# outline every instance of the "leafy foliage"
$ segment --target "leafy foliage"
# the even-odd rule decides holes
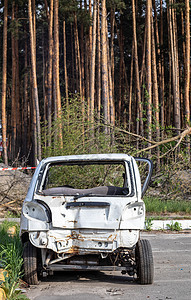
[[[5,277],[5,281],[2,283],[2,287],[5,292],[7,300],[23,300],[21,299],[29,300],[22,292],[19,287],[19,283],[18,282],[17,277],[13,277],[7,276],[9,277]]]
[[[108,153],[114,153],[119,152],[118,145],[112,142],[112,135],[105,135],[104,130],[104,125],[97,122],[95,122],[93,126],[86,118],[84,121],[82,113],[80,96],[76,95],[73,99],[70,99],[70,105],[68,111],[65,106],[63,107],[62,114],[61,118],[54,122],[51,131],[51,137],[48,136],[48,132],[46,123],[44,127],[43,140],[43,157],[51,156],[62,155],[83,154]],[[60,143],[58,131],[61,123],[63,138],[63,144]],[[47,142],[50,137],[53,144],[49,147],[47,146]]]
[[[22,245],[19,236],[19,229],[16,223],[6,221],[0,225],[0,267],[6,270],[5,274],[5,281],[1,282],[1,286],[4,290],[6,295],[6,299],[10,300],[23,299],[27,299],[26,295],[21,294],[19,287],[19,278],[22,277],[22,266],[23,262],[22,255]],[[8,228],[13,225],[16,226],[16,235],[10,236],[7,232]]]
[[[145,227],[147,231],[151,231],[152,230],[153,222],[152,223],[153,219],[152,217],[147,217],[145,221]]]
[[[166,228],[172,231],[181,231],[182,229],[182,227],[180,223],[176,221],[177,222],[173,222],[173,220],[171,223],[166,225],[168,227]]]

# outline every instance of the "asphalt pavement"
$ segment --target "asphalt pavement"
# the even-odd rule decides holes
[[[140,285],[129,276],[123,275],[119,272],[59,272],[55,273],[53,277],[49,277],[41,281],[38,286],[32,286],[27,289],[27,296],[32,300],[82,300],[119,299],[123,300],[125,299],[136,300],[153,299],[162,300],[166,299],[181,300],[191,300],[191,233],[163,233],[159,232],[155,233],[151,232],[152,233],[142,232],[142,238],[148,239],[151,243],[154,259],[155,272],[154,283],[151,285]]]

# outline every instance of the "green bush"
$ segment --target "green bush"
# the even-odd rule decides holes
[[[83,119],[81,108],[81,101],[76,94],[75,98],[70,100],[69,112],[66,108],[67,107],[63,107],[61,118],[53,122],[50,135],[48,133],[48,129],[47,124],[44,125],[43,130],[43,136],[42,140],[43,154],[44,157],[51,156],[63,155],[104,153],[114,153],[119,152],[118,144],[114,143],[114,132],[110,129],[110,133],[106,135],[104,129],[104,125],[97,121],[95,115],[95,121],[93,125],[87,118]],[[63,137],[62,144],[59,138],[59,131],[61,127]],[[51,146],[48,146],[48,140],[51,140]]]

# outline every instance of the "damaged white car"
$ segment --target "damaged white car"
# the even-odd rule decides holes
[[[153,260],[152,251],[149,241],[140,239],[140,230],[144,229],[145,215],[145,207],[142,197],[148,186],[152,172],[152,162],[144,158],[134,158],[125,154],[94,154],[92,155],[80,155],[53,157],[47,158],[41,161],[36,170],[32,179],[22,210],[20,229],[20,234],[24,247],[23,251],[25,280],[30,284],[38,284],[39,276],[51,274],[55,271],[82,270],[119,271],[134,277],[142,284],[151,284],[153,280]],[[137,161],[148,165],[148,173],[142,186]]]

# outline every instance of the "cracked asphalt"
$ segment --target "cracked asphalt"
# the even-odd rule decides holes
[[[132,278],[119,272],[56,272],[53,277],[49,277],[41,281],[38,286],[32,286],[26,289],[27,296],[32,300],[80,300],[121,299],[129,299],[136,300],[153,299],[162,300],[166,299],[181,300],[191,300],[191,233],[176,233],[168,234],[159,232],[155,233],[144,233],[141,234],[144,239],[148,239],[151,244],[153,252],[155,273],[154,282],[152,285],[140,285],[132,280]]]

